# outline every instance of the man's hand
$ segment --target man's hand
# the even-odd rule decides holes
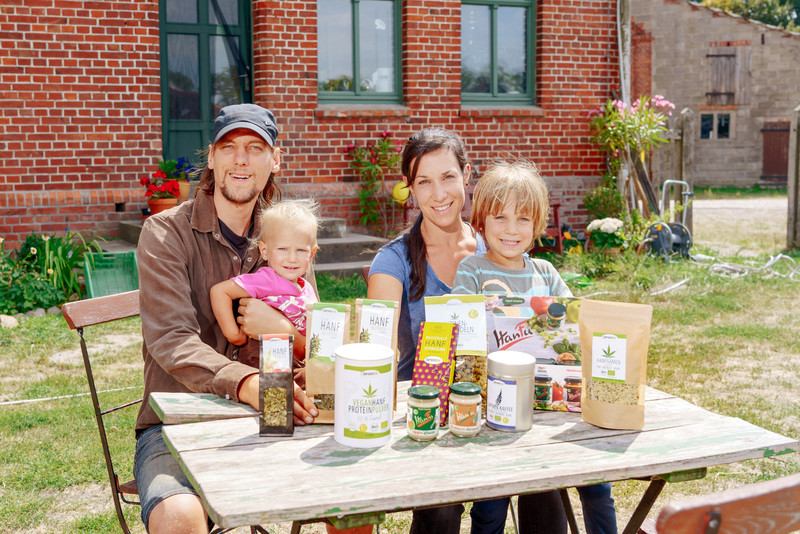
[[[313,402],[300,387],[294,384],[294,402],[293,406],[294,422],[297,426],[302,426],[313,423],[314,419],[318,414]],[[259,407],[259,374],[254,374],[247,377],[243,380],[239,390],[239,398],[240,402],[248,404],[258,411]]]

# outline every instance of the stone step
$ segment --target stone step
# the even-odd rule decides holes
[[[320,222],[320,226],[318,230],[318,239],[337,238],[344,238],[347,234],[346,220],[341,218],[322,218]],[[121,221],[118,226],[120,239],[132,243],[135,247],[142,229],[142,221]]]
[[[314,263],[319,264],[363,261],[369,263],[382,245],[387,241],[377,237],[359,234],[348,234],[344,237],[336,238],[328,238],[318,239],[319,248]]]
[[[369,264],[371,260],[366,261],[342,262],[322,264],[314,264],[314,270],[316,275],[325,274],[329,274],[338,278],[349,278],[356,274],[360,275],[362,266]]]

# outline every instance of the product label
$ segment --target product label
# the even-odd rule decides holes
[[[592,378],[596,380],[624,383],[626,370],[626,336],[621,334],[599,333],[594,333],[592,341]]]
[[[516,404],[517,400],[517,382],[514,380],[504,380],[495,378],[488,381],[487,388],[487,422],[498,428],[510,429],[512,430],[516,428],[517,408]]]
[[[438,434],[439,424],[439,407],[420,408],[408,406],[407,419],[408,435],[417,438],[434,437]]]
[[[480,413],[478,408],[480,404],[471,404],[452,402],[451,400],[450,407],[449,425],[451,430],[462,431],[467,431],[474,430],[479,424]]]
[[[481,295],[447,295],[435,297],[424,297],[426,321],[451,323],[459,325],[456,351],[456,355],[469,354],[487,355],[487,327],[485,297]]]
[[[336,403],[344,402],[346,407],[345,414],[346,423],[343,432],[344,437],[359,439],[373,439],[388,435],[391,431],[391,403],[389,397],[393,387],[393,376],[391,363],[383,366],[371,367],[345,365],[343,368],[345,372],[343,393],[337,390]],[[337,417],[340,412],[337,408]]]
[[[539,383],[535,383],[534,388],[534,408],[539,409],[550,409],[553,399],[553,386],[551,381],[545,384]]]
[[[261,336],[260,355],[261,371],[265,373],[291,372],[292,368],[291,362],[292,355],[291,344],[288,334],[279,335]]]
[[[381,301],[375,301],[367,300],[363,302],[361,313],[361,321],[359,326],[358,339],[358,343],[374,343],[389,347],[391,348],[394,328],[394,319],[395,309],[389,307]]]
[[[308,334],[310,338],[308,359],[331,364],[335,362],[335,350],[344,343],[347,312],[345,305],[340,305],[324,303],[314,303],[311,318],[311,324],[308,329]]]

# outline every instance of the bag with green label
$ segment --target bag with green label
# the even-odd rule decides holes
[[[615,429],[641,429],[644,425],[644,409],[647,359],[653,306],[640,304],[600,301],[585,299],[580,306],[579,325],[582,353],[583,391],[581,401],[581,411],[583,420],[599,427]]]

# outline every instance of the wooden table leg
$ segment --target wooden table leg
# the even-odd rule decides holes
[[[636,534],[666,483],[665,479],[658,477],[653,477],[645,493],[636,508],[622,534]]]

